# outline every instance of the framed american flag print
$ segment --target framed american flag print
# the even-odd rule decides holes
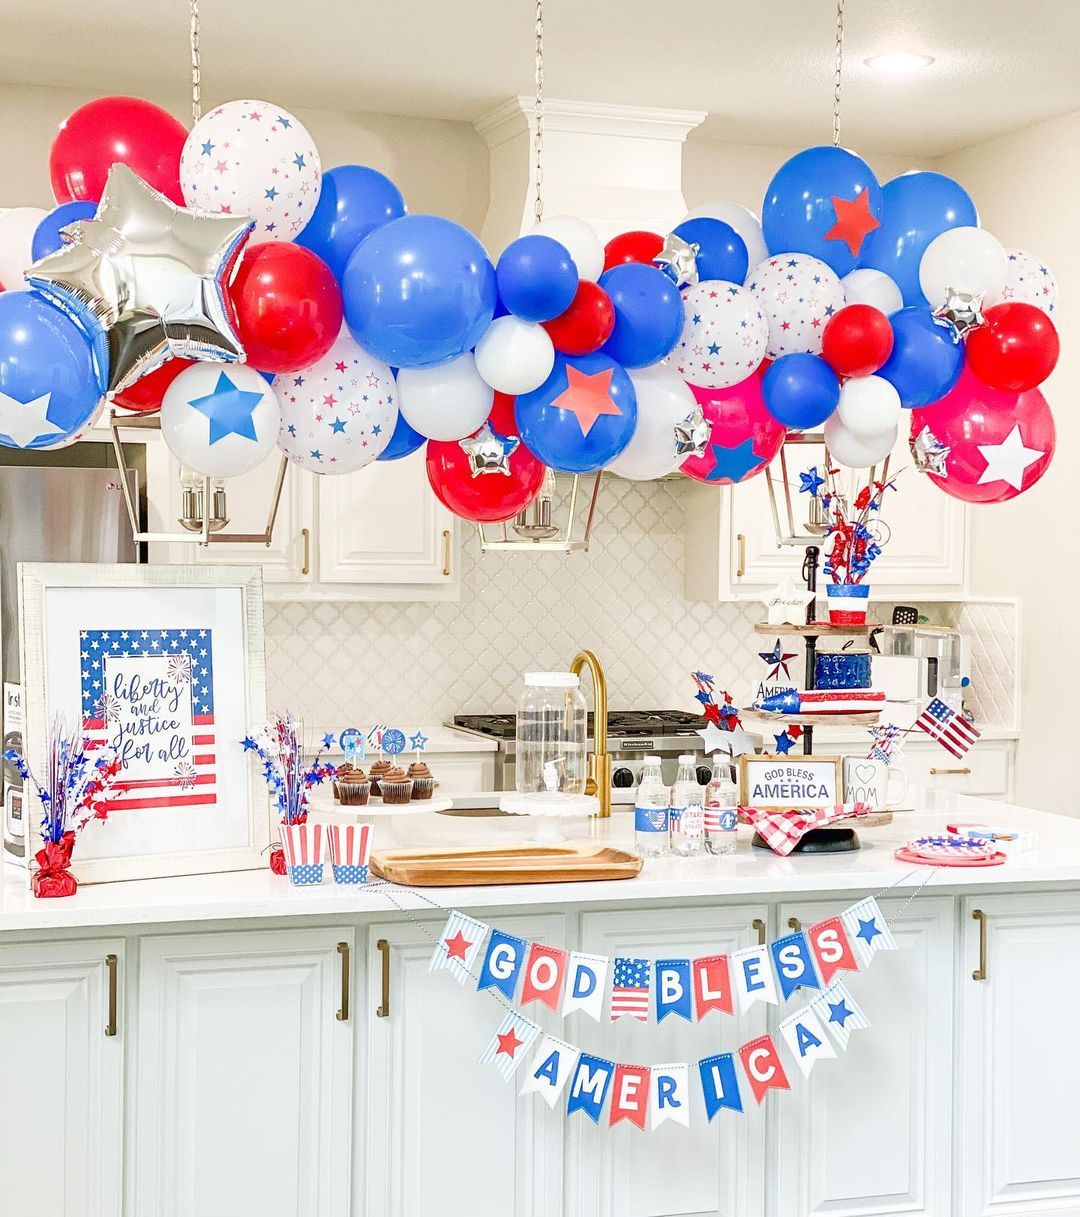
[[[87,883],[255,868],[264,865],[269,836],[268,800],[258,775],[239,744],[252,726],[266,719],[261,571],[256,567],[23,564],[19,567],[21,656],[26,713],[25,746],[32,769],[42,763],[47,724],[58,714],[81,729],[86,750],[114,749],[124,765],[110,793],[106,818],[80,832],[73,868],[78,881]]]

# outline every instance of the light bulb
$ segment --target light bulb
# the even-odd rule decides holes
[[[203,477],[197,471],[186,465],[181,464],[179,471],[179,479],[181,487],[185,490],[198,490],[202,487]]]

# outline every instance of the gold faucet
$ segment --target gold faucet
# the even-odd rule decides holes
[[[603,667],[597,655],[592,650],[581,650],[572,659],[569,670],[572,674],[580,676],[583,668],[587,667],[591,674],[593,686],[594,708],[593,750],[588,756],[588,776],[585,789],[586,795],[595,795],[599,801],[598,817],[605,818],[611,815],[611,794],[612,760],[607,748],[607,683]]]

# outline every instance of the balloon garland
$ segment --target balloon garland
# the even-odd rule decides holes
[[[914,463],[947,493],[970,502],[1001,502],[1031,488],[1053,459],[1056,432],[1041,386],[1059,359],[1054,276],[1032,253],[1006,249],[980,225],[974,203],[958,183],[939,173],[912,172],[880,185],[866,161],[839,146],[807,148],[781,166],[766,191],[760,221],[742,205],[721,201],[696,208],[668,235],[636,230],[602,241],[576,216],[548,216],[492,260],[475,236],[447,218],[409,214],[398,187],[370,166],[341,165],[324,172],[311,134],[285,109],[257,100],[231,101],[204,114],[189,133],[166,111],[138,98],[106,97],[81,106],[61,126],[48,157],[56,208],[14,208],[0,215],[0,445],[23,448],[59,447],[80,439],[108,399],[118,410],[160,413],[164,441],[182,462],[205,476],[236,477],[279,448],[291,462],[324,476],[353,473],[374,460],[397,460],[427,444],[427,475],[438,498],[466,520],[505,521],[529,504],[549,468],[573,474],[605,469],[641,481],[681,472],[703,482],[735,485],[762,472],[791,430],[822,429],[834,461],[859,468],[879,462],[909,428]]]

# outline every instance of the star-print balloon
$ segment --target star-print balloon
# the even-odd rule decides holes
[[[1020,302],[1029,303],[1052,315],[1057,305],[1059,293],[1056,279],[1048,267],[1035,255],[1020,249],[1007,248],[1008,269],[1006,285],[1000,292],[986,298],[984,302],[986,308],[1002,302]]]
[[[313,139],[301,123],[289,111],[260,100],[237,100],[217,106],[197,120],[185,143],[180,162],[180,179],[186,205],[203,211],[248,216],[256,221],[254,241],[291,240],[306,226],[318,201],[321,187],[321,163]]]
[[[682,336],[669,357],[669,361],[688,384],[714,388],[723,388],[743,381],[760,366],[765,356],[768,338],[768,329],[765,315],[747,290],[735,284],[714,280],[688,287],[682,292],[685,320]]]
[[[845,305],[844,289],[835,272],[823,262],[806,254],[791,253],[772,256],[752,270],[748,278],[747,288],[766,316],[768,327],[767,357],[773,359],[795,352],[821,353],[823,330],[830,318]]]
[[[787,429],[772,417],[766,409],[761,389],[762,374],[759,370],[739,384],[722,389],[691,388],[711,428],[704,456],[690,456],[681,466],[683,473],[697,481],[720,484],[737,484],[761,472],[779,451]]]
[[[272,383],[280,405],[280,431],[276,442],[291,462],[316,473],[330,475],[350,473],[377,459],[389,443],[397,420],[396,385],[390,367],[363,351],[344,328],[327,355],[303,371],[278,375]]]
[[[255,468],[272,452],[277,438],[280,412],[274,390],[258,372],[244,365],[227,367],[197,362],[182,372],[170,385],[163,396],[160,416],[162,439],[182,464],[205,476],[227,478],[241,475]]]

